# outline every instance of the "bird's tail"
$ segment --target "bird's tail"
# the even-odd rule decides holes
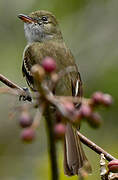
[[[64,152],[64,173],[69,176],[76,175],[78,175],[81,168],[86,166],[87,168],[85,169],[89,172],[87,173],[91,173],[91,167],[86,157],[84,152],[78,135],[77,134],[77,130],[68,123],[67,126],[65,137]]]

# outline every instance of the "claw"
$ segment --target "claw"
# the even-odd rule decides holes
[[[21,88],[26,92],[26,95],[20,95],[19,97],[19,101],[24,100],[22,101],[27,101],[31,102],[32,101],[32,97],[30,95],[29,89],[27,87],[23,87],[25,88]]]

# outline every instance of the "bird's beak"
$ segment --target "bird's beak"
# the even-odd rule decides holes
[[[37,21],[32,18],[28,16],[23,14],[19,14],[18,17],[19,18],[24,22],[27,23],[32,23]]]

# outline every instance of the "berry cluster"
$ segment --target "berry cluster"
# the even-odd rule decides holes
[[[35,127],[34,125],[35,123],[29,113],[28,108],[27,109],[25,105],[23,108],[22,106],[22,110],[19,118],[19,122],[20,126],[24,129],[21,133],[21,139],[26,142],[30,142],[35,139]],[[43,66],[38,65],[34,65],[32,69],[32,73],[34,74],[36,80],[41,82],[45,77],[46,73],[50,73],[50,74],[56,70],[56,64],[55,62],[52,58],[48,57],[47,57],[43,60],[42,65]],[[57,126],[57,130],[55,131],[60,131],[58,127]],[[63,128],[63,135],[65,131],[64,130]],[[61,130],[61,125],[60,128]],[[56,127],[55,128],[56,130]]]
[[[23,129],[21,133],[21,139],[26,142],[31,142],[35,139],[36,135],[36,129],[39,125],[43,115],[45,115],[45,120],[47,128],[47,132],[49,145],[49,152],[52,165],[53,163],[53,168],[56,164],[56,153],[55,140],[63,139],[66,132],[66,124],[70,122],[73,127],[79,127],[82,120],[86,120],[92,128],[98,128],[101,124],[102,120],[100,114],[95,110],[100,106],[109,107],[113,102],[112,98],[109,94],[105,94],[101,92],[96,92],[89,98],[69,96],[59,96],[55,95],[55,92],[57,84],[62,77],[76,70],[71,65],[60,72],[57,72],[56,62],[50,57],[47,57],[43,60],[41,65],[37,64],[33,66],[30,73],[32,74],[33,78],[33,87],[35,91],[32,104],[31,101],[32,99],[28,90],[20,87],[16,84],[11,81],[1,74],[0,75],[0,81],[7,85],[7,87],[0,87],[0,93],[8,93],[14,95],[18,95],[20,100],[29,101],[30,104],[26,103],[15,109],[20,109],[19,124]],[[118,160],[106,152],[101,148],[84,136],[77,130],[77,134],[82,142],[97,153],[101,155],[101,161],[100,165],[101,169],[101,179],[109,180],[114,179],[118,179]],[[30,114],[31,108],[36,109],[37,107],[37,112],[33,118]],[[106,165],[104,161],[105,160],[104,155],[109,162],[107,168],[105,167]],[[87,172],[81,171],[82,180],[85,176]],[[80,84],[80,95],[82,94],[81,83]],[[78,77],[80,81],[80,83],[82,78]],[[13,114],[10,115],[13,117]],[[85,174],[82,174],[84,172]]]
[[[21,133],[21,139],[24,141],[28,142],[32,141],[35,137],[35,131],[32,127],[33,121],[33,119],[30,114],[26,105],[25,105],[20,109],[21,113],[20,111],[19,124],[22,129],[23,127],[23,131]]]
[[[51,58],[47,57],[43,60],[42,65],[34,65],[32,68],[32,73],[36,82],[37,88],[41,95],[36,98],[37,102],[37,107],[42,110],[42,103],[45,108],[43,108],[43,112],[42,114],[47,111],[46,110],[47,104],[53,106],[55,109],[55,120],[53,128],[54,130],[55,137],[56,139],[60,139],[64,137],[66,130],[66,123],[69,122],[75,126],[79,126],[81,121],[81,120],[86,119],[89,124],[93,127],[96,128],[100,126],[102,121],[100,116],[98,112],[95,111],[96,107],[100,106],[101,105],[107,106],[107,107],[111,105],[113,101],[111,96],[109,94],[105,94],[101,92],[95,92],[89,99],[85,98],[80,99],[79,97],[64,97],[58,96],[58,97],[53,94],[53,89],[55,85],[59,80],[59,78],[58,73],[54,72],[56,71],[56,65],[55,61]],[[35,129],[37,126],[35,122],[35,120],[33,120],[29,114],[28,108],[22,108],[22,109],[19,120],[20,126],[24,129],[21,134],[21,139],[28,142],[32,141],[35,137]],[[74,104],[76,100],[76,104],[80,104],[78,109]],[[36,103],[35,106],[36,108]]]
[[[101,104],[105,106],[110,106],[113,102],[111,95],[107,94],[103,94],[102,92],[95,92],[92,96],[93,104],[97,105]]]
[[[101,179],[104,180],[114,180],[118,179],[118,159],[115,159],[115,158],[111,156],[112,157],[108,160],[112,159],[111,160],[107,165],[106,160],[106,159],[103,153],[101,153],[100,164],[100,171]]]

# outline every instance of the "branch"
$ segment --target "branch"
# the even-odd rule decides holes
[[[9,87],[13,89],[18,90],[18,93],[20,98],[23,97],[24,102],[26,100],[31,101],[32,99],[29,93],[28,88],[24,89],[19,86],[11,81],[1,74],[0,75],[0,81]]]
[[[55,143],[55,139],[53,127],[53,122],[51,117],[51,113],[48,105],[46,109],[46,114],[45,118],[46,122],[47,134],[48,142],[49,154],[51,165],[51,170],[52,178],[50,179],[54,180],[58,180],[59,178],[58,168],[57,161],[56,147]]]
[[[74,117],[73,114],[76,115],[75,111],[76,110],[72,108],[73,103],[81,102],[82,104],[87,105],[88,105],[89,111],[91,113],[88,113],[88,109],[85,108],[83,112],[82,110],[81,113],[84,112],[80,117],[93,118],[92,115],[94,114],[92,109],[96,104],[100,105],[101,104],[108,106],[111,105],[112,99],[111,101],[111,96],[108,96],[108,94],[99,93],[99,92],[94,94],[91,99],[82,98],[67,96],[66,97],[62,96],[55,96],[45,82],[43,78],[45,77],[41,74],[41,71],[35,67],[33,68],[35,68],[33,72],[35,80],[39,80],[40,77],[40,80],[38,84],[37,82],[37,88],[39,93],[40,91],[40,96],[37,96],[37,100],[47,104],[45,114],[46,125],[47,129],[47,133],[49,148],[49,155],[51,164],[52,180],[58,180],[59,178],[58,168],[57,163],[57,158],[55,141],[54,130],[54,119],[52,118],[50,109],[49,105],[52,105],[58,109],[62,117],[67,117],[65,118],[72,121]],[[78,131],[78,135],[83,143],[94,151],[99,154],[104,154],[104,155],[108,161],[114,160],[115,158],[98,146],[94,143],[88,139]],[[18,95],[23,96],[25,101],[26,100],[31,100],[31,98],[27,90],[25,90],[9,80],[7,78],[0,74],[0,81],[2,82],[12,89],[14,89],[18,91]],[[98,117],[95,117],[97,118],[92,119],[93,125],[99,126],[100,122]],[[38,121],[36,115],[36,120],[34,120],[34,125],[33,123],[32,127],[37,127],[39,123],[39,119]],[[70,109],[63,104],[64,101],[67,101],[68,103]],[[69,68],[71,69],[68,69],[70,72],[73,71],[73,68]],[[40,119],[43,113],[44,112],[40,109],[41,110]],[[60,72],[59,79],[61,78],[61,74]],[[80,120],[78,117],[78,122],[79,124]],[[37,105],[40,106],[40,103]],[[69,71],[66,71],[65,75],[66,73]],[[94,104],[91,103],[95,102],[94,103]],[[58,83],[58,78],[57,81]],[[56,80],[55,83],[56,85]]]
[[[23,91],[23,89],[14,83],[12,82],[4,76],[1,74],[0,75],[0,81],[2,82],[9,87],[15,89],[19,89],[17,90]]]
[[[105,151],[100,147],[91,141],[83,135],[78,131],[77,132],[77,133],[80,138],[81,142],[90,148],[94,151],[99,154],[102,154],[100,153],[104,154],[105,158],[109,161],[116,159],[116,158],[111,155]]]

